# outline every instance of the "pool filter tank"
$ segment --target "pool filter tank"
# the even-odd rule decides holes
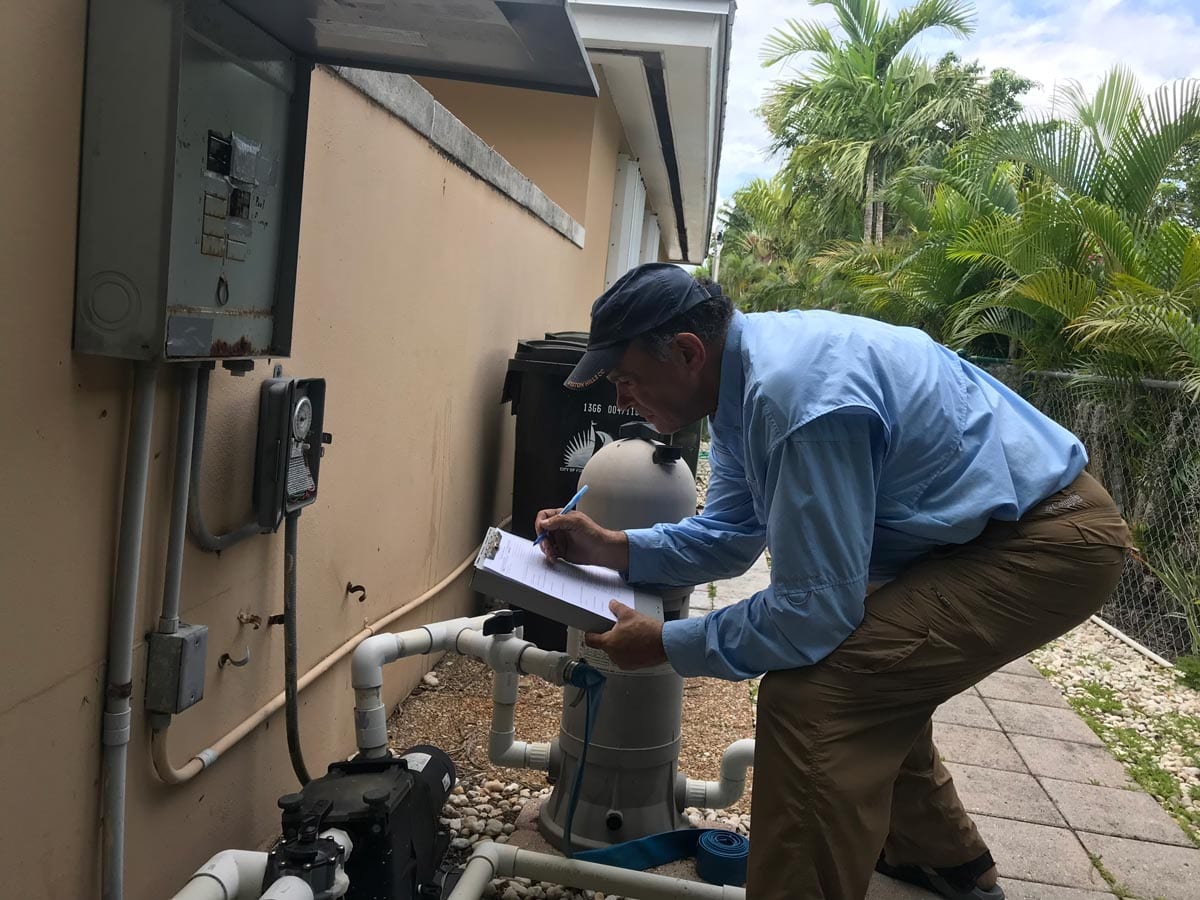
[[[684,680],[667,664],[632,672],[618,670],[603,652],[585,646],[581,630],[569,629],[567,653],[584,658],[607,678],[594,727],[571,833],[573,848],[596,848],[686,826],[683,815],[684,778],[678,774]],[[657,432],[641,422],[623,426],[620,439],[605,446],[593,455],[580,474],[579,483],[590,488],[577,508],[605,528],[623,530],[677,522],[696,513],[696,482],[679,448],[663,445]],[[564,693],[561,730],[549,772],[555,788],[540,810],[539,827],[546,839],[561,849],[570,796],[583,747],[587,703],[575,688],[566,687]],[[663,604],[665,620],[687,617],[691,587],[666,592]]]

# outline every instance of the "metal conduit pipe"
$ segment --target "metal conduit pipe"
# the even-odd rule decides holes
[[[125,470],[114,594],[109,626],[105,702],[102,730],[102,786],[101,809],[102,848],[102,900],[121,900],[123,893],[127,753],[130,733],[133,649],[135,636],[136,608],[154,409],[157,368],[153,362],[138,362],[135,371]]]
[[[210,746],[192,755],[188,762],[178,768],[171,764],[168,741],[169,727],[154,728],[151,735],[152,760],[156,774],[162,782],[173,785],[186,783],[214,764],[222,756],[283,707],[285,703],[285,692],[281,691]],[[367,639],[382,632],[397,620],[412,612],[443,591],[472,566],[478,554],[479,546],[468,555],[444,578],[422,594],[368,625],[347,640],[297,680],[297,690],[302,691],[351,653]],[[512,519],[506,516],[496,527],[504,527]]]
[[[285,719],[286,737],[290,759],[296,776],[302,786],[308,783],[311,779],[304,762],[299,732],[298,685],[297,557],[298,553],[298,527],[299,511],[287,515],[285,523],[285,567],[284,614],[285,672]]]
[[[745,889],[738,887],[712,885],[622,868],[602,865],[520,849],[508,844],[486,842],[476,845],[463,876],[447,900],[479,900],[489,881],[496,877],[521,877],[581,889],[588,889],[647,900],[745,900]]]
[[[219,552],[263,531],[252,513],[249,519],[233,531],[215,536],[205,523],[200,504],[202,460],[205,437],[210,369],[203,365],[199,368],[193,434],[192,464],[189,479],[189,494],[188,511],[189,529],[193,538],[202,549],[209,552]]]
[[[168,634],[178,630],[183,560],[185,548],[197,394],[198,366],[193,364],[182,366],[182,378],[180,387],[175,459],[173,473],[172,500],[162,607],[157,631]]]
[[[722,809],[736,802],[744,792],[747,769],[753,766],[755,746],[754,739],[742,739],[731,744],[723,753],[719,781],[686,780],[683,806],[716,809]]]

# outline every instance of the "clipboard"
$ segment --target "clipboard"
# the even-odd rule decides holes
[[[473,589],[501,601],[586,632],[602,632],[613,628],[616,619],[608,609],[609,601],[615,599],[659,621],[663,619],[662,598],[653,593],[630,587],[616,572],[602,567],[576,565],[560,560],[551,564],[531,541],[492,526],[488,532],[475,561],[472,583]]]

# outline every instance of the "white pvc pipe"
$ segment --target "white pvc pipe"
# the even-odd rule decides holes
[[[517,679],[520,673],[536,675],[555,684],[562,685],[570,658],[566,653],[545,651],[511,633],[486,636],[479,631],[489,615],[438,622],[402,633],[377,635],[364,640],[354,652],[352,664],[352,686],[355,692],[355,729],[357,746],[366,757],[382,756],[388,751],[387,710],[382,698],[383,666],[409,656],[451,651],[481,659],[501,677],[494,685],[497,699],[493,709],[492,733],[489,738],[489,758],[502,765],[548,770],[551,751],[549,743],[530,744],[513,740]]]
[[[407,657],[452,649],[459,633],[463,631],[481,628],[487,616],[459,618],[403,632],[374,635],[361,642],[355,650],[352,659],[352,686],[355,692],[355,726],[357,747],[367,756],[379,756],[386,753],[388,743],[387,728],[387,710],[382,698],[383,666]]]
[[[1152,661],[1165,668],[1175,668],[1172,663],[1122,632],[1096,615],[1090,617],[1092,621],[1108,633]]]
[[[295,876],[289,875],[283,877],[272,883],[261,896],[261,900],[314,900],[314,892],[308,884]]]
[[[745,889],[738,887],[712,885],[638,871],[586,862],[520,849],[508,844],[485,842],[477,845],[468,865],[468,873],[475,866],[470,881],[465,876],[456,886],[447,900],[478,900],[491,877],[522,877],[569,887],[594,890],[647,900],[745,900]]]
[[[557,685],[563,685],[567,665],[571,660],[570,656],[562,652],[544,650],[511,634],[487,636],[475,631],[462,631],[458,635],[454,648],[458,653],[480,659],[496,672],[516,672],[535,675]]]
[[[171,900],[266,900],[270,897],[291,900],[311,900],[312,894],[295,893],[296,888],[282,879],[273,883],[271,890],[279,890],[275,893],[261,893],[269,855],[260,851],[226,850],[215,855],[196,871],[189,883]],[[331,828],[321,832],[320,837],[332,839],[344,849],[344,860],[349,860],[355,846],[348,834],[342,829]],[[350,883],[340,867],[335,882],[335,896],[344,895]]]
[[[514,768],[526,768],[545,771],[550,767],[551,744],[547,742],[532,743],[515,740],[515,706],[518,696],[519,674],[510,672],[495,672],[493,684],[493,710],[488,749],[489,760],[496,765]]]
[[[724,751],[721,764],[721,776],[719,781],[710,782],[687,779],[685,790],[685,806],[714,809],[722,809],[739,800],[744,791],[747,769],[753,766],[755,745],[754,739],[742,739],[733,743]]]
[[[267,865],[267,853],[254,851],[226,850],[215,855],[199,869],[181,891],[174,895],[173,900],[258,900]]]

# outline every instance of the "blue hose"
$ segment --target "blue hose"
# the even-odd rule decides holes
[[[580,689],[580,699],[586,698],[586,703],[583,745],[570,792],[563,834],[563,851],[569,859],[573,856],[571,837],[571,829],[581,790],[593,725],[597,716],[606,676],[582,660],[572,671],[568,683]]]

